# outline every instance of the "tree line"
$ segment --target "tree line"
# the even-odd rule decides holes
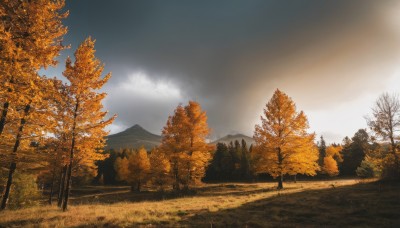
[[[388,172],[393,169],[388,167],[389,161],[395,161],[391,156],[391,145],[377,142],[376,136],[368,133],[366,129],[359,129],[352,138],[345,137],[342,143],[327,145],[323,137],[315,144],[315,134],[307,133],[308,123],[304,113],[296,111],[295,105],[291,98],[279,90],[276,90],[273,96],[266,106],[264,113],[265,117],[261,117],[262,124],[255,127],[255,143],[248,147],[245,140],[231,142],[227,145],[223,143],[218,143],[213,151],[211,146],[207,147],[206,138],[209,131],[207,126],[205,112],[202,112],[199,104],[192,101],[185,107],[179,106],[168,120],[163,132],[163,144],[147,153],[143,147],[137,151],[126,149],[116,153],[112,151],[110,157],[103,162],[99,173],[104,176],[104,184],[116,184],[119,180],[132,185],[134,189],[139,190],[142,183],[160,183],[163,190],[166,186],[172,184],[174,189],[179,189],[179,183],[187,189],[189,185],[188,177],[193,172],[201,167],[201,171],[191,183],[201,180],[207,182],[245,181],[249,182],[259,180],[261,174],[265,180],[265,173],[278,180],[278,188],[283,188],[283,178],[291,176],[296,180],[296,176],[318,176],[323,178],[338,176],[344,177],[348,176],[371,177],[386,177],[393,176],[393,172]],[[191,147],[190,129],[204,129],[203,134],[198,134],[201,142],[197,148]],[[196,121],[186,117],[192,106],[197,107],[198,113],[202,113],[203,121]],[[205,159],[199,161],[198,166],[188,164],[194,161],[191,152],[195,150]],[[162,161],[151,161],[158,157],[163,157]],[[191,131],[191,135],[197,135],[197,131]],[[186,169],[181,170],[183,165]],[[174,165],[177,169],[173,170]]]

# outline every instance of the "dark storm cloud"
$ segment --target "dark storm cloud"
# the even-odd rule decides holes
[[[200,102],[209,115],[209,122],[216,136],[234,132],[251,133],[263,106],[278,86],[294,98],[300,108],[315,111],[349,100],[349,96],[362,96],[368,91],[381,89],[377,74],[387,73],[383,69],[394,62],[392,53],[398,50],[397,37],[389,28],[385,28],[383,18],[386,9],[395,6],[395,2],[369,1],[227,1],[113,1],[67,1],[70,17],[65,21],[69,28],[69,33],[65,40],[75,48],[85,37],[90,35],[97,39],[97,56],[106,63],[106,71],[113,71],[113,77],[104,89],[110,94],[105,105],[111,112],[120,114],[116,124],[122,128],[138,123],[158,134],[167,117],[178,103],[193,99]],[[156,87],[165,92],[163,84],[173,88],[173,92],[158,97],[136,92],[135,80],[141,80],[149,90]],[[146,79],[136,77],[139,71]]]

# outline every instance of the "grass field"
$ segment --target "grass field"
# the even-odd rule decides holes
[[[352,180],[333,180],[331,181],[302,181],[295,183],[285,183],[284,190],[279,191],[275,189],[277,183],[241,184],[234,183],[224,184],[207,184],[196,189],[196,194],[182,197],[175,197],[171,195],[161,196],[153,192],[131,193],[127,187],[89,187],[76,190],[69,210],[64,213],[54,206],[46,206],[10,211],[0,212],[0,227],[38,226],[43,227],[62,227],[66,226],[79,227],[91,226],[104,227],[194,227],[341,227],[345,226],[368,227],[400,227],[400,184]]]

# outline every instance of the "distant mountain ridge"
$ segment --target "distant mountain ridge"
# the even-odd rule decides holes
[[[235,134],[233,135],[229,134],[225,136],[212,142],[212,144],[223,143],[228,144],[232,141],[233,142],[236,140],[238,140],[240,143],[243,138],[245,140],[247,145],[250,146],[252,144],[254,144],[254,139],[251,137],[247,136],[243,134]]]
[[[150,150],[157,146],[161,143],[161,136],[151,133],[140,126],[137,124],[121,132],[107,136],[107,145],[105,149],[112,149],[116,150],[126,148],[138,148],[144,146],[148,150]]]
[[[112,149],[117,150],[127,148],[139,148],[143,145],[148,151],[160,145],[162,137],[159,135],[154,134],[148,131],[139,125],[137,124],[121,132],[107,136],[107,144],[105,148],[107,150]],[[232,141],[238,140],[240,143],[243,138],[249,146],[254,143],[254,139],[250,137],[243,134],[236,134],[232,135],[230,134],[211,142],[211,144],[216,144],[220,142],[223,143],[228,144]]]

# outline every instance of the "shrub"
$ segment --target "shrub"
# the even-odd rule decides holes
[[[358,168],[356,169],[356,173],[358,177],[365,178],[371,178],[376,176],[375,169],[375,168],[374,164],[368,161],[364,160],[363,160]]]
[[[36,181],[36,176],[33,175],[20,173],[16,172],[14,176],[13,184],[12,186],[12,190],[10,194],[9,204],[9,208],[14,209],[25,207],[35,206],[39,204],[40,193]]]

